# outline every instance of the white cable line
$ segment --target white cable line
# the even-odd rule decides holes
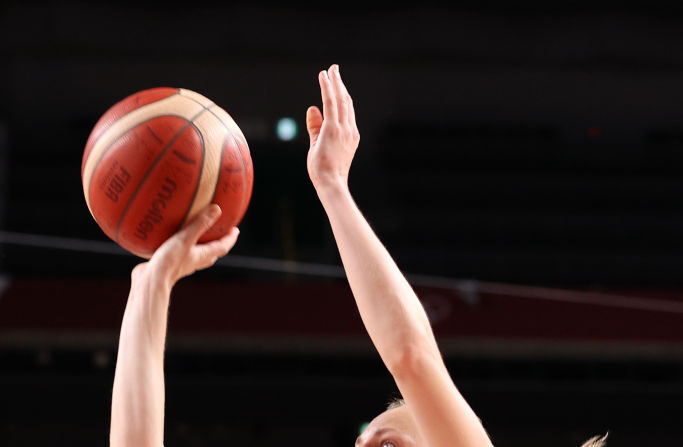
[[[67,250],[72,251],[96,253],[102,254],[131,255],[126,251],[115,243],[54,236],[12,232],[0,231],[0,243],[7,244],[34,247]]]
[[[488,282],[466,279],[460,279],[418,274],[405,274],[412,286],[423,286],[454,290],[458,292],[464,300],[470,303],[476,303],[482,293],[521,298],[582,304],[679,314],[683,314],[683,301],[666,300],[651,298],[557,289],[535,286]],[[218,260],[217,265],[228,267],[330,278],[345,278],[344,268],[337,265],[292,261],[268,258],[234,255],[230,255]],[[134,256],[113,242],[107,242],[55,236],[0,231],[0,244],[6,244],[114,255]]]

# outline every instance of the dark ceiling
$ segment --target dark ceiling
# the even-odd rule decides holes
[[[683,134],[679,105],[683,102],[683,26],[683,17],[672,3],[654,2],[646,11],[613,4],[535,7],[525,2],[515,9],[495,2],[458,7],[429,2],[393,8],[375,6],[314,9],[301,4],[197,2],[192,8],[156,3],[25,2],[4,4],[0,18],[0,53],[4,68],[0,74],[0,115],[5,127],[5,229],[13,232],[107,240],[87,212],[80,187],[80,157],[90,129],[106,108],[134,91],[161,85],[179,86],[202,92],[230,112],[246,133],[254,159],[256,183],[237,254],[336,265],[337,258],[323,214],[305,172],[306,132],[293,142],[282,143],[273,138],[276,119],[291,115],[302,125],[306,106],[319,102],[315,75],[330,63],[339,63],[355,100],[362,139],[350,186],[370,221],[405,270],[448,277],[564,286],[675,287],[681,284],[683,261],[683,179],[679,172]],[[4,266],[12,272],[53,269],[57,252],[28,259],[9,247]],[[72,253],[60,267],[77,273],[98,270],[82,254]]]

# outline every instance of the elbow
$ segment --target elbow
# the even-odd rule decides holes
[[[402,344],[392,355],[386,362],[387,368],[396,381],[401,382],[419,377],[427,370],[437,367],[444,367],[438,349],[430,344],[422,341],[412,341]]]

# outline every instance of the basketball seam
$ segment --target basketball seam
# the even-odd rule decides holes
[[[238,143],[232,132],[219,116],[210,109],[218,105],[209,100],[212,103],[207,107],[195,99],[189,96],[183,95],[181,90],[178,94],[202,106],[218,120],[224,127],[235,144],[236,147],[239,154],[243,169],[242,171],[244,179],[245,186],[248,184],[246,163],[242,154],[242,152]],[[244,207],[246,199],[246,187],[242,191],[242,199],[240,205],[240,210],[241,214],[244,214]],[[213,202],[218,184],[218,179],[214,190],[214,194],[211,201]],[[220,165],[222,163],[223,145],[221,149],[221,154]],[[218,178],[220,178],[220,169]]]
[[[88,191],[90,190],[92,181],[99,166],[105,155],[108,153],[112,146],[118,142],[122,136],[129,132],[133,129],[154,119],[161,117],[177,117],[187,121],[189,120],[185,117],[180,115],[174,114],[165,114],[163,115],[158,115],[141,122],[132,125],[128,128],[124,130],[120,133],[114,138],[109,146],[104,149],[93,166],[92,173],[91,171],[90,177],[87,181],[87,185]],[[170,95],[169,97],[176,96],[174,95]],[[141,107],[135,111],[142,109]]]
[[[245,161],[238,143],[233,133],[223,121],[210,109],[217,105],[213,104],[208,110],[225,128],[236,147],[239,155],[242,166],[242,172],[244,179],[245,188],[243,188],[242,193],[242,197],[240,205],[240,214],[244,214],[244,207],[246,199],[246,187],[248,183],[246,162]],[[214,191],[214,197],[215,195],[215,189]],[[222,163],[222,157],[221,160]]]
[[[209,103],[210,104],[206,106],[191,96],[185,95],[182,93],[183,89],[179,89],[178,93],[177,94],[194,102],[207,109],[212,106],[216,104],[215,103],[207,98],[205,98]]]
[[[196,129],[200,139],[202,149],[200,167],[194,191],[191,200],[190,200],[186,211],[179,225],[176,229],[176,233],[182,227],[186,220],[193,206],[197,196],[200,186],[202,178],[204,167],[204,162],[206,149],[205,144],[204,137],[202,133],[196,124],[192,120],[191,125]],[[194,118],[195,120],[198,116]]]
[[[240,156],[240,159],[242,163],[245,188],[242,189],[242,199],[240,205],[240,214],[243,215],[245,210],[244,209],[246,198],[246,191],[248,183],[247,174],[247,169],[246,164],[241,153],[240,146],[232,133],[228,128],[228,132],[234,143]],[[224,123],[225,128],[227,128]]]
[[[180,88],[176,88],[176,92],[173,94],[168,96],[146,104],[136,109],[134,109],[123,115],[114,121],[108,124],[107,128],[110,128],[133,111],[141,109],[152,105],[177,95],[180,96],[185,96],[180,94]],[[106,133],[106,131],[104,131],[92,142],[91,149],[94,148],[97,143]],[[117,139],[120,138],[121,134],[115,138]],[[116,106],[115,104],[112,108]],[[89,181],[88,184],[89,187]]]
[[[147,170],[136,187],[121,214],[114,233],[114,240],[119,243],[118,237],[121,226],[131,206],[140,190],[153,170],[158,164],[167,151],[190,125],[196,128],[193,122],[196,119],[208,109],[204,108],[198,112],[190,120],[184,119],[188,122],[176,133]]]
[[[225,145],[228,139],[228,135],[226,135],[221,144],[221,148],[219,162],[219,172],[217,176],[212,195],[211,200],[212,204],[214,202],[218,188],[222,170],[222,163],[224,152]]]

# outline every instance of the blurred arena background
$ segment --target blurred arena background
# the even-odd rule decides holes
[[[349,183],[359,205],[424,300],[451,374],[499,446],[577,446],[590,436],[610,431],[610,446],[683,445],[683,9],[678,2],[655,0],[637,8],[617,2],[464,2],[458,6],[424,0],[399,7],[367,3],[252,2],[2,2],[0,10],[0,446],[107,446],[110,402],[117,338],[132,267],[139,261],[111,244],[94,222],[84,203],[79,173],[83,147],[93,125],[106,109],[132,92],[156,86],[185,87],[204,94],[230,112],[247,136],[255,166],[254,192],[237,247],[220,265],[180,282],[172,298],[167,359],[167,446],[352,446],[361,424],[376,415],[396,391],[364,331],[342,273],[332,235],[306,173],[307,137],[303,120],[307,105],[320,103],[316,72],[337,62],[354,98],[362,141]]]

